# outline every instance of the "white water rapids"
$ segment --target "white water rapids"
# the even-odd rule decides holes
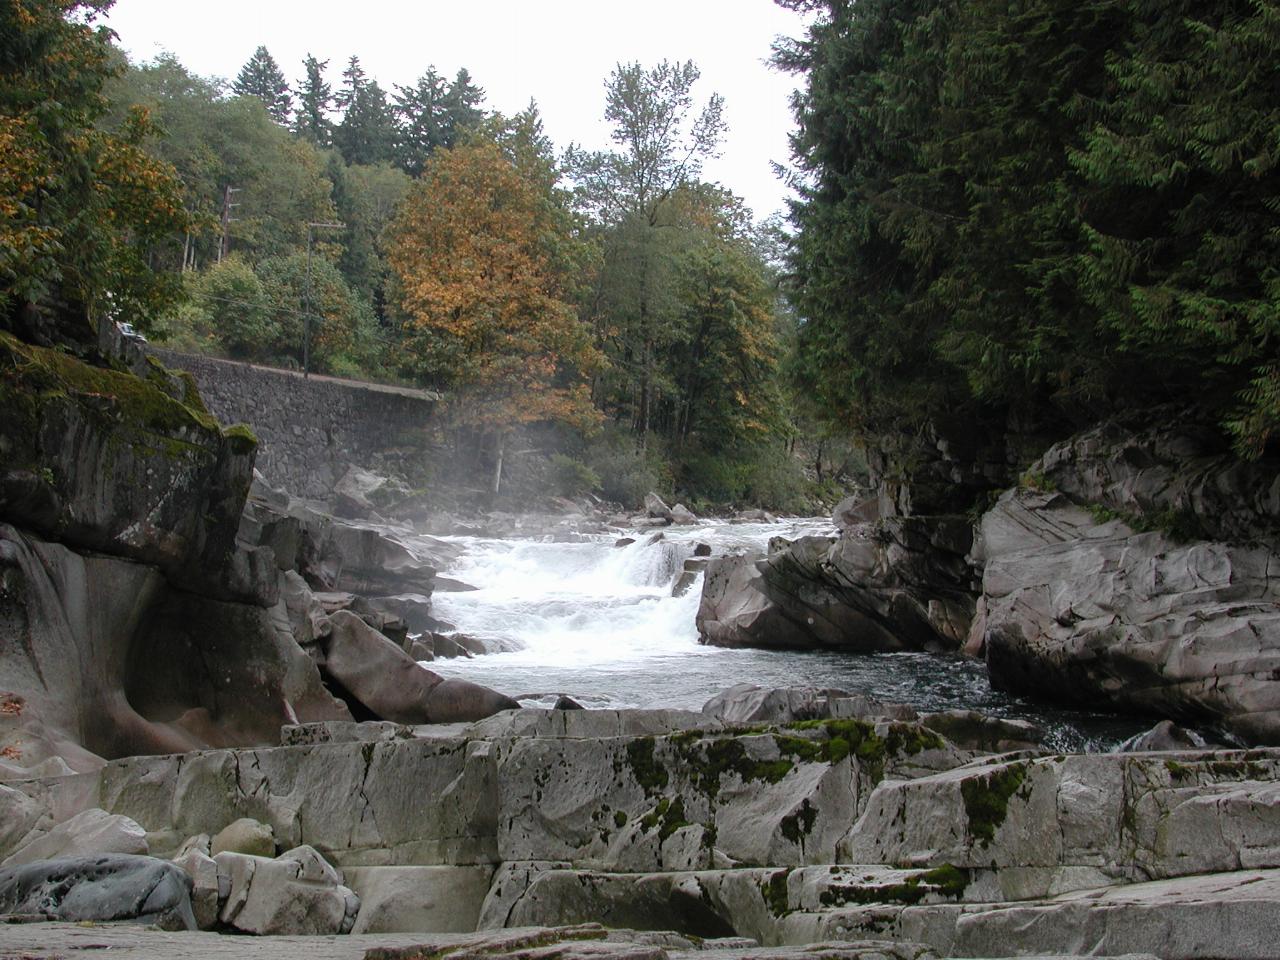
[[[634,533],[635,543],[619,548],[613,535],[585,536],[577,543],[447,537],[464,551],[452,567],[441,572],[478,589],[467,592],[436,592],[432,614],[455,625],[459,633],[502,645],[505,651],[469,659],[434,661],[428,666],[442,675],[468,678],[519,698],[528,705],[550,706],[558,695],[567,695],[590,708],[698,708],[715,693],[742,681],[768,686],[830,686],[928,710],[960,707],[1031,719],[1044,725],[1061,747],[1100,746],[1142,727],[1032,707],[991,689],[981,662],[916,653],[860,655],[844,653],[728,649],[699,645],[695,621],[701,589],[701,577],[684,596],[672,597],[672,588],[697,543],[708,544],[716,556],[739,550],[764,550],[770,538],[833,533],[829,520],[815,519],[766,524],[714,524],[668,529],[653,543],[651,531]]]

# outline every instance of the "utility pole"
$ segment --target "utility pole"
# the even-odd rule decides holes
[[[229,252],[229,225],[237,220],[231,216],[232,209],[240,205],[232,201],[232,196],[242,190],[229,185],[225,188],[221,219],[221,238],[216,262],[221,263]]]
[[[313,234],[313,229],[320,228],[345,229],[346,224],[334,222],[307,222],[307,259],[304,307],[304,379],[309,379],[310,359],[311,322],[311,289]]]

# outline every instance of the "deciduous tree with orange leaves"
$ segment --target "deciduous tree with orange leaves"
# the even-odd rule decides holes
[[[111,0],[0,0],[0,328],[16,329],[39,341],[88,340],[93,333],[88,318],[117,314],[142,326],[178,294],[177,276],[163,276],[149,269],[148,254],[154,246],[182,233],[189,223],[173,168],[148,156],[141,144],[154,131],[145,110],[133,110],[114,133],[95,126],[107,108],[103,83],[120,68],[108,29],[95,23],[111,5]]]
[[[391,228],[388,258],[395,275],[406,326],[403,343],[407,364],[422,380],[448,392],[448,413],[455,424],[475,427],[492,441],[496,455],[491,490],[498,492],[506,435],[517,424],[551,421],[587,426],[599,416],[592,405],[586,377],[601,359],[570,301],[567,278],[556,256],[565,226],[546,180],[520,154],[485,139],[434,152]]]

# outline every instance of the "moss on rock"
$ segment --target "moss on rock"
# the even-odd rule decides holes
[[[970,836],[987,848],[994,839],[996,830],[1003,824],[1007,816],[1009,800],[1023,787],[1027,777],[1029,764],[1024,762],[1010,764],[985,775],[964,780],[961,784],[961,792],[965,808]]]

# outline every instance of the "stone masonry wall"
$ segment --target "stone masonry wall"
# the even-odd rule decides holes
[[[225,424],[248,423],[260,440],[256,466],[268,481],[298,497],[325,498],[350,465],[370,466],[377,454],[414,442],[432,417],[437,397],[430,392],[317,376],[304,379],[300,373],[192,355],[151,347],[148,351],[168,367],[192,373],[208,408]]]

